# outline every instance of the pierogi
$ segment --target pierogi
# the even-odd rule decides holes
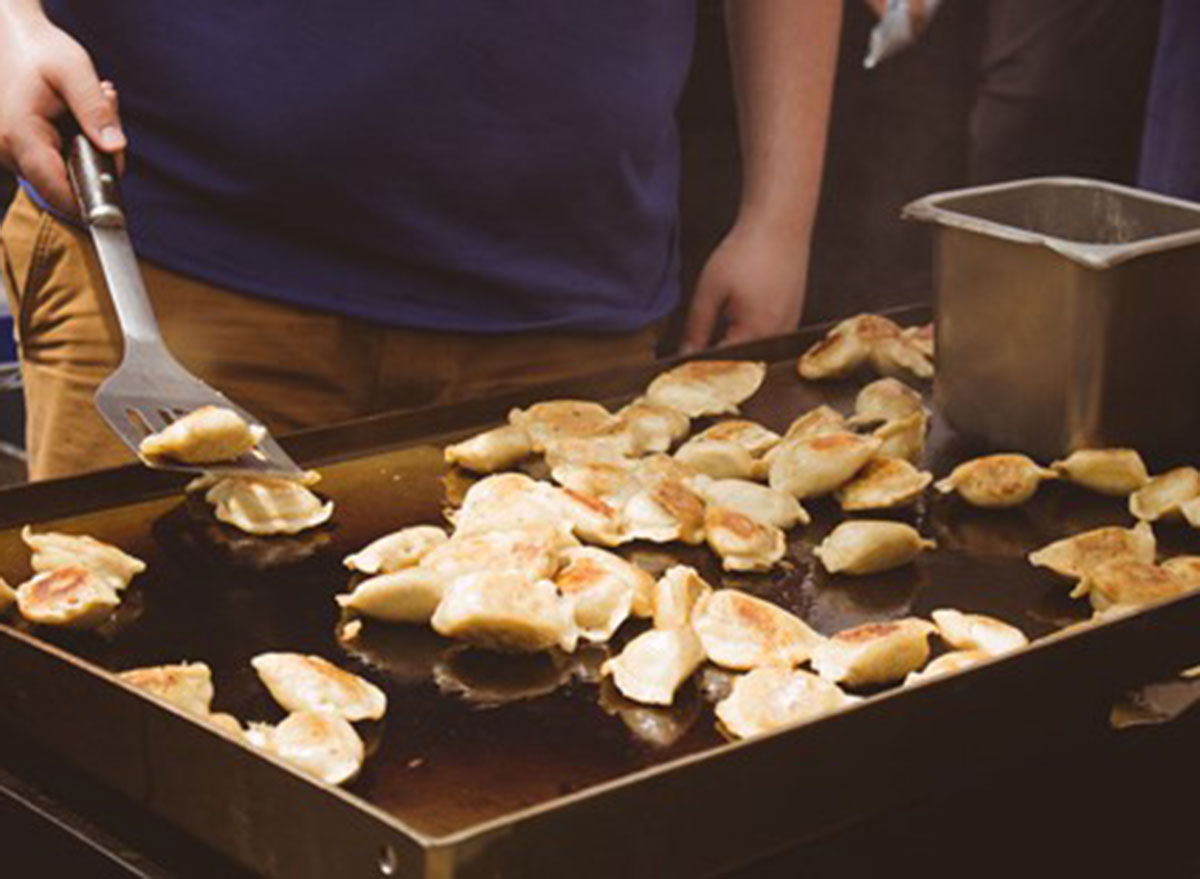
[[[903,523],[885,520],[852,520],[839,523],[813,552],[829,573],[842,573],[854,575],[865,575],[889,570],[910,563],[924,550],[935,548],[935,542],[922,537],[913,527]]]
[[[865,624],[839,632],[815,647],[811,666],[823,678],[850,687],[886,684],[901,680],[924,665],[930,653],[928,635],[936,631],[936,626],[926,621],[911,617],[889,622]]]
[[[837,685],[806,671],[786,668],[758,668],[734,680],[730,694],[715,706],[715,713],[723,728],[736,738],[749,738],[833,713],[859,700],[842,692]]]
[[[1149,480],[1147,469],[1139,453],[1135,449],[1121,448],[1087,449],[1075,451],[1066,458],[1052,463],[1050,467],[1063,478],[1072,483],[1106,495],[1115,496],[1126,496],[1144,487]]]
[[[695,610],[692,623],[710,660],[726,668],[741,670],[767,666],[793,667],[806,661],[823,639],[801,619],[773,603],[734,589],[720,589],[703,598]]]
[[[945,478],[936,482],[934,486],[938,491],[946,494],[956,492],[970,505],[986,508],[1004,508],[1017,506],[1026,502],[1033,496],[1041,482],[1058,478],[1058,474],[1047,468],[1042,467],[1026,456],[1018,454],[996,454],[975,459],[959,465]]]

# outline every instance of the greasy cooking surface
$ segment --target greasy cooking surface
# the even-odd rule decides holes
[[[423,832],[443,835],[672,758],[722,745],[709,704],[692,683],[669,711],[626,703],[610,686],[595,683],[604,649],[591,648],[571,657],[504,657],[463,650],[428,630],[366,622],[362,636],[345,647],[335,637],[340,614],[331,597],[350,583],[340,558],[391,529],[421,522],[439,522],[446,491],[461,492],[463,479],[444,481],[439,446],[420,445],[321,468],[325,479],[316,489],[337,502],[333,525],[299,538],[254,539],[214,524],[201,506],[173,497],[37,525],[106,539],[146,560],[150,570],[133,582],[112,631],[103,634],[39,631],[38,635],[112,670],[182,660],[206,660],[213,668],[217,696],[213,707],[247,720],[277,720],[281,715],[249,666],[250,657],[267,649],[315,652],[367,676],[389,693],[389,714],[381,724],[359,725],[371,754],[363,774],[349,789]],[[941,605],[996,615],[1035,637],[1085,615],[1086,603],[1067,599],[1068,583],[1028,565],[1024,553],[1053,539],[1103,524],[1130,524],[1123,502],[1050,483],[1024,508],[1001,512],[970,510],[954,499],[928,497],[908,519],[939,542],[939,549],[900,571],[864,578],[829,577],[815,566],[810,551],[841,517],[830,500],[807,504],[815,522],[791,535],[792,570],[764,575],[722,574],[705,548],[632,546],[643,565],[691,562],[714,584],[734,585],[775,601],[828,634],[861,622],[927,614]],[[781,431],[796,414],[823,401],[849,411],[858,384],[801,384],[790,361],[774,366],[762,391],[744,407],[745,414]],[[28,555],[15,529],[0,533],[0,574],[16,585],[28,575]],[[965,455],[935,423],[930,462],[939,476]],[[1200,542],[1185,529],[1159,525],[1160,549],[1169,554],[1200,549]],[[636,628],[628,623],[611,646],[615,650]]]

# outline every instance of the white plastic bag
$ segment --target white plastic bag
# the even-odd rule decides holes
[[[905,49],[917,40],[933,18],[940,7],[942,0],[887,0],[887,6],[870,35],[868,51],[863,63],[865,68],[873,69],[881,62]]]

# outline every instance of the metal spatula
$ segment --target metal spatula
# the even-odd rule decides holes
[[[233,461],[195,466],[141,455],[139,445],[150,432],[157,432],[185,414],[206,405],[231,409],[251,424],[260,424],[259,420],[189,372],[171,355],[161,336],[126,229],[113,157],[97,150],[83,134],[72,137],[67,163],[71,182],[83,218],[90,231],[124,338],[124,356],[118,369],[102,383],[94,398],[96,407],[111,427],[145,464],[154,468],[227,474],[294,476],[302,471],[268,433],[254,450]]]

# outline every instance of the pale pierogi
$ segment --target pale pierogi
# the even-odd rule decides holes
[[[606,428],[588,436],[567,436],[548,439],[543,450],[545,459],[551,466],[564,462],[597,462],[601,461],[618,462],[629,459],[638,452],[638,441],[630,428],[622,422],[618,421]]]
[[[830,714],[858,701],[857,696],[847,695],[836,684],[800,669],[765,668],[753,670],[737,678],[729,695],[716,704],[715,715],[727,733],[739,739],[747,739]]]
[[[1186,466],[1177,468],[1152,478],[1143,486],[1129,496],[1129,510],[1138,520],[1154,521],[1179,518],[1182,506],[1189,501],[1200,496],[1200,471],[1194,467]]]
[[[614,684],[622,695],[636,702],[655,705],[671,705],[677,691],[704,661],[705,655],[700,640],[689,625],[670,629],[650,629],[630,641],[618,656],[605,662],[602,667],[603,674],[612,676]]]
[[[587,438],[620,426],[618,418],[601,405],[591,401],[566,399],[541,402],[524,409],[515,408],[509,414],[509,424],[522,428],[530,439],[533,451],[542,452],[557,441],[570,438]]]
[[[1139,453],[1135,449],[1121,448],[1085,449],[1074,452],[1066,458],[1052,463],[1050,467],[1062,477],[1072,483],[1106,495],[1115,496],[1126,496],[1142,488],[1149,480],[1147,469]]]
[[[922,394],[895,378],[887,377],[869,383],[860,390],[855,400],[855,412],[850,421],[855,424],[866,424],[891,421],[925,410]]]
[[[492,530],[512,530],[526,527],[549,526],[569,531],[570,525],[565,519],[561,494],[555,486],[539,481],[520,473],[504,473],[486,477],[468,488],[459,510],[447,514],[455,526],[455,536]]]
[[[932,474],[919,470],[906,460],[898,458],[875,457],[866,464],[852,479],[837,490],[836,497],[844,511],[854,511],[894,508],[911,505],[917,501],[933,479]]]
[[[919,378],[930,378],[933,373],[932,361],[926,353],[928,346],[917,334],[907,334],[894,322],[880,315],[860,314],[842,321],[827,333],[826,337],[809,348],[801,357],[796,366],[802,378],[814,380],[844,376],[869,363],[877,371],[886,375],[911,373]]]
[[[618,509],[643,487],[635,474],[635,464],[628,460],[620,462],[563,462],[551,467],[551,478],[562,487],[583,495],[597,499]]]
[[[880,445],[880,440],[848,432],[838,432],[784,441],[773,454],[768,473],[768,482],[771,488],[788,493],[801,500],[830,493],[851,479],[876,453]]]
[[[462,575],[486,571],[519,573],[534,579],[551,579],[559,568],[561,552],[579,544],[567,531],[558,525],[536,524],[512,529],[462,533],[457,532],[446,542],[436,547],[425,556],[415,570],[430,571],[449,580]]]
[[[694,481],[694,488],[708,505],[721,507],[739,512],[765,524],[787,530],[799,524],[808,524],[812,519],[797,500],[791,495],[748,480],[700,478]]]
[[[17,607],[23,618],[40,625],[77,629],[92,629],[107,620],[120,603],[120,597],[110,583],[91,570],[81,566],[66,566],[37,574],[16,589]]]
[[[870,343],[854,334],[845,332],[839,332],[835,329],[811,346],[802,354],[797,363],[797,370],[800,377],[809,380],[818,380],[841,377],[849,374],[860,368],[867,362],[871,350]]]
[[[921,460],[924,454],[929,420],[927,411],[921,410],[885,423],[874,430],[871,435],[881,442],[876,456],[903,459],[915,464]]]
[[[574,535],[584,541],[603,546],[616,547],[627,541],[627,529],[624,515],[621,507],[615,507],[604,501],[569,489],[563,489],[561,493],[564,513]]]
[[[1143,562],[1153,563],[1156,553],[1156,540],[1151,524],[1140,521],[1134,528],[1106,526],[1056,541],[1029,554],[1029,562],[1036,566],[1045,567],[1063,576],[1078,579],[1087,575],[1091,569],[1104,562],[1121,557],[1130,557]]]
[[[1005,508],[1020,505],[1031,498],[1042,481],[1059,478],[1054,471],[1040,466],[1028,457],[1020,454],[996,454],[975,459],[959,465],[945,478],[936,482],[934,487],[941,493],[956,492],[968,503],[974,506],[988,508]]]
[[[921,348],[902,336],[880,339],[872,345],[869,357],[870,363],[877,372],[885,376],[910,375],[920,379],[931,379],[934,373],[933,363],[923,352]]]
[[[668,569],[655,584],[653,590],[653,610],[654,628],[669,629],[682,627],[690,623],[697,604],[706,596],[712,592],[712,588],[698,573],[693,567],[677,565]]]
[[[379,538],[357,552],[344,558],[343,563],[347,568],[367,574],[392,573],[417,564],[432,550],[446,542],[448,536],[444,530],[435,526],[419,525],[405,528]]]
[[[859,700],[842,692],[837,685],[806,671],[786,668],[759,668],[736,678],[729,695],[715,706],[715,713],[723,728],[736,738],[749,738],[833,713]]]
[[[936,631],[936,627],[927,621],[914,618],[903,619],[881,623],[870,623],[839,632],[817,645],[813,652],[812,667],[822,678],[851,687],[856,687],[890,683],[904,679],[909,673],[923,667],[929,656],[928,635]]]
[[[166,458],[187,464],[203,464],[234,460],[253,450],[266,434],[265,428],[247,423],[239,414],[228,408],[209,406],[203,406],[179,418],[160,431],[146,436],[139,445],[139,453],[149,458]]]
[[[709,505],[705,512],[705,531],[707,544],[721,558],[724,569],[731,571],[767,571],[779,563],[786,551],[786,539],[782,530],[775,526],[757,520],[735,510]]]
[[[1078,582],[1070,597],[1081,597],[1086,595],[1097,613],[1105,613],[1115,608],[1128,609],[1138,608],[1182,595],[1189,590],[1189,583],[1169,570],[1154,564],[1126,557],[1107,561],[1094,567]]]
[[[985,615],[964,613],[954,609],[937,609],[931,615],[942,639],[951,646],[960,650],[981,651],[989,655],[997,655],[1018,649],[1028,644],[1028,639],[1019,628]]]
[[[29,525],[22,528],[21,537],[32,553],[30,564],[35,573],[48,572],[62,567],[77,566],[89,569],[115,590],[120,591],[126,588],[133,577],[145,571],[147,567],[143,561],[124,552],[116,547],[85,535],[74,535],[52,532],[34,533]]]
[[[457,465],[474,472],[488,474],[512,468],[532,454],[533,448],[532,440],[524,428],[510,423],[477,434],[467,439],[446,447],[443,457],[447,463]]]
[[[210,668],[204,662],[194,662],[146,667],[131,669],[118,673],[117,677],[126,683],[145,691],[182,710],[202,717],[210,714],[214,691]]]
[[[574,651],[579,636],[571,602],[562,596],[551,580],[533,578],[518,573],[485,571],[459,577],[451,583],[431,620],[432,627],[440,634],[484,648],[505,652],[537,652],[557,647],[567,652]]]
[[[791,422],[784,435],[783,440],[802,439],[823,434],[843,432],[847,430],[847,419],[840,413],[827,405],[823,404],[799,416]]]
[[[662,543],[678,540],[690,544],[698,544],[704,541],[704,500],[688,486],[696,476],[695,471],[669,458],[664,460],[646,459],[639,467],[638,477],[642,487],[623,507],[627,538]]]
[[[307,487],[320,477],[311,472],[298,479],[249,476],[223,477],[211,482],[205,477],[193,482],[191,486],[208,485],[204,498],[213,508],[216,519],[247,533],[261,536],[283,534],[293,534],[322,525],[332,517],[334,506],[332,501],[324,502]]]
[[[1200,587],[1200,556],[1191,555],[1173,557],[1162,562],[1161,566],[1182,581],[1189,590]]]
[[[1200,528],[1200,496],[1185,502],[1180,505],[1180,513],[1188,524],[1194,528]]]
[[[955,650],[941,655],[931,661],[922,670],[910,672],[903,681],[906,686],[954,673],[976,665],[991,658],[989,654],[981,650]]]
[[[639,398],[617,412],[617,416],[632,435],[635,454],[660,453],[668,451],[674,443],[685,438],[690,428],[690,420],[687,415],[670,407],[652,403],[643,398]]]
[[[823,339],[811,346],[799,359],[797,366],[800,377],[812,380],[841,377],[858,369],[868,362],[876,345],[884,339],[898,338],[901,332],[900,327],[888,318],[870,314],[859,314],[842,321],[830,330]]]
[[[738,405],[753,395],[760,387],[765,377],[766,367],[764,363],[748,361],[700,360],[682,364],[656,377],[647,388],[646,399],[650,402],[677,410],[692,418],[709,415],[736,414]]]
[[[654,580],[652,576],[613,553],[592,547],[577,547],[563,553],[565,563],[553,580],[559,591],[572,601],[575,622],[583,639],[595,642],[607,641],[631,614],[636,602],[645,616],[652,607]]]
[[[692,619],[692,624],[710,660],[723,667],[739,670],[768,666],[794,667],[809,659],[813,651],[823,639],[801,619],[773,603],[734,589],[720,589],[703,598],[696,609]]]
[[[251,665],[276,702],[288,712],[332,712],[350,721],[379,720],[385,715],[387,704],[386,696],[378,687],[359,676],[342,669],[320,656],[281,652],[257,654],[251,661]]]
[[[701,439],[693,439],[681,446],[674,455],[675,459],[687,465],[699,473],[715,479],[743,479],[751,477],[756,472],[754,456],[741,445],[731,440]]]
[[[762,456],[781,440],[780,435],[758,423],[743,419],[729,419],[717,423],[695,435],[685,445],[706,441],[731,442],[742,447],[754,457]]]
[[[360,772],[365,756],[365,748],[361,739],[349,722],[336,713],[303,711],[291,714],[275,727],[264,724],[253,724],[246,735],[247,740],[259,748],[328,784],[338,785],[353,779]]]
[[[861,575],[883,572],[910,563],[924,550],[935,548],[935,542],[922,537],[916,529],[904,523],[884,520],[852,520],[839,523],[813,552],[828,572]]]
[[[388,573],[376,575],[360,582],[350,594],[335,596],[339,606],[367,617],[387,622],[422,624],[429,622],[453,577],[425,567],[415,566]]]
[[[902,336],[928,359],[933,360],[935,353],[935,341],[934,326],[932,322],[927,324],[907,327],[902,330]]]

